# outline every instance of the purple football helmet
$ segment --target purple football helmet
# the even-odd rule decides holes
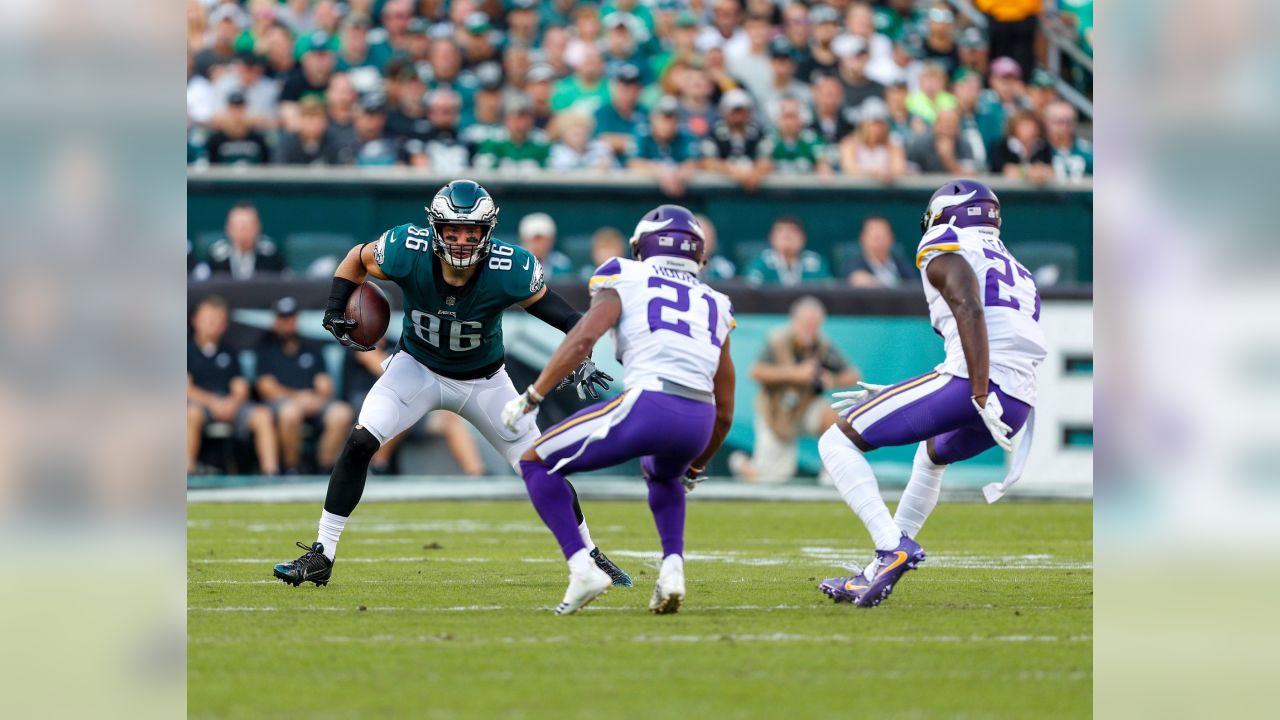
[[[983,183],[969,179],[959,179],[946,183],[932,195],[929,205],[921,219],[921,230],[923,234],[936,225],[952,225],[958,227],[989,226],[998,228],[1001,224],[1000,203],[993,191]]]
[[[639,261],[660,255],[689,260],[691,264],[690,269],[695,272],[701,267],[705,246],[705,238],[702,228],[691,211],[679,205],[664,204],[646,213],[637,225],[630,241],[633,257]]]

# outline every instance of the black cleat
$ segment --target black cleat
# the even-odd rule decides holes
[[[624,571],[616,565],[597,547],[590,552],[590,555],[593,559],[597,567],[608,575],[612,580],[612,585],[616,587],[632,587],[633,583],[632,578]]]
[[[305,581],[310,581],[319,586],[327,584],[330,578],[332,569],[334,563],[323,555],[323,547],[318,541],[309,547],[300,542],[295,544],[306,551],[303,555],[296,560],[276,565],[273,570],[274,576],[296,587]]]

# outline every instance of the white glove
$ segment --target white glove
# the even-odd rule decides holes
[[[985,406],[979,406],[976,399],[971,398],[971,402],[979,414],[987,428],[997,444],[1006,451],[1012,451],[1013,447],[1011,438],[1012,428],[1002,421],[1003,410],[1002,405],[997,394],[993,392],[987,395]]]
[[[509,432],[515,432],[517,425],[526,414],[537,412],[541,398],[533,399],[536,394],[530,386],[526,391],[504,405],[501,415],[502,422]]]
[[[870,399],[881,393],[889,386],[866,383],[861,381],[856,384],[865,389],[837,392],[832,394],[833,399],[838,397],[839,401],[831,404],[831,408],[837,412],[853,407]]]
[[[685,489],[686,494],[693,491],[701,482],[705,481],[707,477],[704,469],[695,469],[691,466],[681,477],[681,482]]]

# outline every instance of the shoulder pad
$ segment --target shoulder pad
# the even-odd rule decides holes
[[[622,279],[628,264],[634,262],[623,258],[611,258],[599,266],[594,272],[588,282],[589,293],[594,294],[603,289],[615,288]]]
[[[949,225],[931,228],[924,236],[919,244],[915,262],[917,268],[921,268],[930,258],[941,252],[955,252],[961,250],[960,237],[955,228]]]

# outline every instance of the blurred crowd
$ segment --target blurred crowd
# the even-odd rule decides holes
[[[1059,78],[1047,73],[1041,24],[1046,18],[1078,28],[1080,46],[1091,53],[1093,0],[833,0],[824,3],[781,0],[606,0],[600,3],[559,0],[188,0],[188,159],[190,164],[404,165],[446,175],[472,169],[626,171],[653,176],[668,195],[679,195],[689,175],[700,170],[724,174],[750,190],[769,174],[850,175],[889,181],[911,173],[995,174],[1036,183],[1078,180],[1092,174],[1091,130],[1060,92],[1066,83],[1078,98],[1091,94],[1091,79],[1068,73]]]

